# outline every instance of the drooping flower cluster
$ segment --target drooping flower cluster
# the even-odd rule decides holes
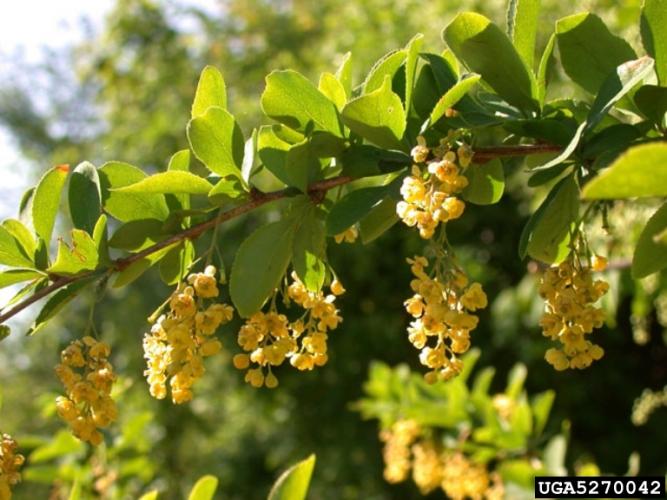
[[[247,369],[245,380],[254,387],[276,388],[278,381],[272,369],[288,359],[291,365],[301,371],[310,370],[327,362],[327,346],[328,332],[337,328],[342,319],[334,303],[336,297],[346,291],[337,279],[330,284],[330,294],[326,295],[321,291],[316,292],[310,291],[297,277],[296,273],[292,273],[293,282],[286,288],[287,299],[305,310],[299,319],[290,322],[286,315],[277,312],[273,300],[268,312],[260,311],[252,315],[240,329],[238,335],[238,343],[246,353],[236,355],[233,359],[235,367],[242,370]]]
[[[0,500],[10,500],[12,496],[11,488],[19,482],[21,478],[19,471],[25,460],[23,455],[16,453],[17,445],[16,441],[7,434],[0,434]]]
[[[603,325],[605,316],[602,308],[593,306],[608,290],[609,284],[603,280],[594,280],[592,270],[603,270],[606,262],[598,257],[593,259],[590,266],[583,266],[576,254],[572,254],[566,261],[550,268],[543,274],[539,289],[540,294],[545,300],[545,311],[540,321],[544,335],[561,344],[561,348],[550,348],[545,354],[545,359],[558,371],[570,368],[585,369],[595,360],[600,360],[604,353],[602,348],[586,339],[586,335]]]
[[[150,386],[150,394],[159,400],[167,396],[167,381],[171,389],[171,397],[174,404],[181,404],[191,400],[193,396],[192,386],[204,373],[204,358],[217,354],[221,350],[222,344],[214,335],[219,326],[230,321],[233,316],[234,310],[229,304],[212,302],[219,294],[216,277],[217,269],[213,266],[207,266],[203,273],[194,273],[188,276],[187,282],[180,285],[169,300],[169,312],[159,317],[143,340],[144,356],[147,361],[147,368],[144,373]]]
[[[471,162],[472,152],[468,146],[460,146],[456,152],[450,149],[447,140],[443,140],[439,146],[431,150],[427,147],[423,138],[419,136],[418,145],[414,147],[411,153],[415,163],[412,167],[411,174],[404,179],[401,189],[402,200],[397,205],[397,213],[406,225],[412,227],[416,226],[422,238],[427,239],[432,238],[439,224],[459,218],[465,209],[465,203],[455,195],[468,186],[468,179],[461,173]]]
[[[383,430],[380,434],[380,439],[384,442],[383,457],[385,465],[384,476],[389,483],[398,483],[407,479],[412,469],[412,478],[422,494],[427,495],[440,487],[453,500],[474,499],[499,500],[505,497],[503,484],[498,474],[490,474],[484,465],[474,462],[458,451],[446,450],[436,444],[432,438],[424,437],[419,425],[413,420],[397,420],[389,429]]]
[[[470,332],[478,325],[478,317],[471,313],[487,306],[487,298],[479,282],[470,284],[464,272],[455,265],[452,258],[445,255],[437,258],[429,275],[426,270],[429,266],[429,262],[424,256],[417,256],[413,259],[408,259],[414,278],[410,285],[415,294],[404,302],[406,310],[414,319],[408,328],[409,340],[420,352],[420,362],[431,370],[425,376],[425,380],[430,383],[451,379],[462,370],[462,360],[457,356],[466,352],[470,346]]]
[[[111,391],[115,378],[112,367],[108,360],[110,348],[106,343],[98,341],[92,337],[87,336],[82,339],[73,341],[61,354],[61,363],[56,366],[55,371],[65,388],[67,395],[58,397],[56,401],[58,415],[68,423],[74,436],[95,446],[102,442],[103,437],[99,429],[109,426],[117,417],[117,407],[111,396]]]

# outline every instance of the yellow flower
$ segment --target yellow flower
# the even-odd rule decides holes
[[[342,232],[334,236],[335,243],[339,244],[343,242],[350,243],[354,243],[358,236],[358,230],[354,225]]]

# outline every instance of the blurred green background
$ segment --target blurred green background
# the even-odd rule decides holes
[[[281,384],[277,390],[255,390],[243,382],[243,375],[231,366],[237,322],[220,332],[227,353],[211,359],[191,405],[180,407],[150,398],[144,379],[141,345],[147,317],[171,291],[151,272],[129,289],[110,290],[95,311],[96,326],[113,347],[112,362],[123,378],[118,391],[121,418],[107,437],[108,448],[92,454],[69,437],[54,414],[53,400],[59,388],[53,372],[61,348],[84,331],[92,296],[78,300],[34,339],[15,334],[0,348],[1,429],[19,438],[26,453],[38,448],[16,493],[17,499],[64,498],[72,479],[79,474],[103,498],[134,498],[151,487],[161,488],[164,498],[181,498],[198,477],[209,472],[220,479],[220,499],[264,499],[281,468],[314,452],[318,458],[310,499],[399,499],[422,498],[412,484],[391,486],[382,479],[382,460],[376,422],[364,422],[350,405],[361,397],[371,359],[393,364],[406,362],[419,371],[417,356],[404,331],[408,321],[401,304],[409,294],[410,273],[404,259],[421,251],[424,242],[398,225],[372,245],[330,245],[329,258],[349,292],[339,300],[345,322],[330,337],[330,363],[315,372],[298,373],[286,368],[278,372]],[[246,132],[260,123],[259,97],[264,87],[264,76],[273,69],[295,68],[315,80],[321,71],[333,71],[346,51],[353,51],[355,81],[359,83],[374,61],[390,49],[404,45],[417,31],[425,34],[425,49],[441,52],[440,30],[461,10],[477,10],[503,26],[506,6],[502,1],[390,1],[221,0],[215,9],[200,10],[189,3],[116,0],[100,29],[89,31],[87,40],[46,54],[39,65],[14,58],[0,81],[0,122],[33,167],[26,175],[36,178],[51,164],[123,160],[153,171],[164,168],[171,153],[187,147],[185,128],[198,75],[204,65],[213,64],[222,71],[228,86],[230,108]],[[542,360],[547,344],[536,325],[542,307],[536,292],[534,266],[518,259],[516,248],[522,226],[536,203],[519,165],[508,163],[508,192],[499,205],[469,210],[450,227],[451,237],[472,277],[482,282],[492,302],[473,335],[473,344],[483,349],[479,366],[496,366],[500,381],[517,360],[529,366],[528,391],[557,390],[549,431],[558,432],[564,420],[570,421],[569,465],[592,459],[607,473],[624,474],[632,451],[640,453],[642,474],[664,474],[667,463],[667,409],[659,409],[640,427],[631,422],[633,403],[645,388],[660,390],[667,382],[667,275],[633,283],[627,270],[610,271],[609,326],[596,334],[607,355],[588,370],[557,373]],[[592,235],[595,249],[615,260],[629,257],[629,245],[650,213],[650,207],[624,205],[611,213],[612,236]],[[614,31],[637,46],[640,0],[594,0],[578,7],[601,15]],[[229,264],[238,244],[266,215],[264,211],[229,224],[220,232],[219,246]],[[538,46],[542,50],[557,18],[572,13],[562,1],[544,0]],[[561,83],[557,73],[550,97],[579,95],[580,91]]]

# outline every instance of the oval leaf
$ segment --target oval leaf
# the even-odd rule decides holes
[[[195,118],[204,114],[210,106],[216,106],[225,109],[227,108],[227,103],[226,86],[222,75],[218,69],[212,66],[206,66],[202,71],[199,79],[191,112],[192,118]]]
[[[70,215],[75,228],[84,230],[91,234],[98,219],[101,213],[101,193],[99,177],[97,170],[94,165],[89,162],[83,162],[74,169],[69,183],[68,198]]]
[[[326,272],[326,234],[323,222],[314,209],[310,209],[294,235],[292,261],[295,272],[309,290],[315,292],[319,291],[324,283]]]
[[[188,500],[209,500],[213,499],[215,493],[218,485],[218,479],[211,475],[207,475],[200,478],[193,487],[188,497]]]
[[[316,459],[315,455],[311,455],[305,460],[296,464],[282,474],[276,482],[269,493],[268,500],[305,500],[308,492],[310,482]]]
[[[206,195],[211,190],[212,186],[207,180],[197,175],[184,171],[173,170],[152,175],[147,177],[136,183],[111,190],[123,193],[130,193],[141,194],[145,193],[154,194],[158,193],[181,194],[193,194]]]
[[[469,184],[462,193],[464,199],[478,205],[487,205],[497,203],[503,195],[505,184],[504,172],[502,163],[498,158],[483,164],[472,164],[465,170],[465,175],[468,179]]]
[[[48,171],[40,180],[35,190],[32,200],[32,213],[33,225],[38,235],[46,242],[50,242],[55,220],[59,209],[61,194],[63,188],[69,171],[69,165],[58,165]]]

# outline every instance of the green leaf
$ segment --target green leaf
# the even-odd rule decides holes
[[[386,197],[383,201],[376,205],[372,209],[364,218],[360,220],[359,227],[362,243],[368,244],[383,234],[395,224],[399,219],[396,213],[396,201],[390,197]]]
[[[656,72],[660,83],[663,87],[667,86],[667,32],[664,27],[667,26],[667,0],[644,0],[640,23],[641,27],[641,33],[643,44],[648,54],[656,60]]]
[[[190,150],[186,149],[176,152],[170,159],[167,169],[167,171],[188,172],[190,171]],[[176,194],[171,197],[167,197],[168,205],[171,199],[175,201],[170,204],[170,208],[174,208],[184,210],[188,210],[190,207],[190,196],[187,194]]]
[[[146,493],[139,498],[139,500],[158,500],[158,496],[159,494],[158,490],[153,490],[151,491]]]
[[[327,233],[332,236],[341,233],[351,226],[355,224],[368,214],[373,208],[382,202],[387,195],[387,188],[383,186],[358,189],[347,194],[336,203],[332,208],[327,218]]]
[[[24,192],[21,198],[19,206],[19,219],[22,223],[28,227],[34,227],[32,217],[32,202],[34,195],[35,187],[31,187]]]
[[[563,68],[569,77],[576,83],[592,94],[596,94],[605,80],[619,66],[627,61],[637,59],[635,52],[625,40],[612,34],[597,15],[585,12],[559,19],[556,24],[556,32],[561,62]]]
[[[638,279],[645,277],[666,267],[667,267],[667,242],[660,238],[661,234],[667,229],[667,203],[662,205],[648,221],[640,236],[634,253],[631,271],[633,278]]]
[[[402,149],[401,139],[406,128],[406,116],[399,96],[392,91],[390,78],[387,76],[382,86],[373,92],[361,96],[348,102],[342,112],[342,120],[351,130],[367,140],[381,147],[389,149]]]
[[[341,63],[336,71],[335,76],[341,83],[344,89],[347,96],[351,96],[352,92],[352,52],[347,52],[343,57]]]
[[[231,202],[237,201],[247,197],[247,192],[239,179],[232,177],[221,179],[216,185],[211,188],[208,194],[209,201],[211,204],[221,206]]]
[[[110,258],[108,248],[107,223],[107,217],[103,213],[99,218],[93,230],[93,239],[96,246],[100,264],[105,265],[105,266],[110,264]]]
[[[565,459],[567,448],[567,441],[563,435],[559,434],[554,437],[548,442],[544,452],[544,464],[547,471],[550,475],[563,476],[567,475],[567,469],[565,466]]]
[[[586,131],[593,130],[609,112],[616,103],[652,72],[654,65],[654,60],[646,56],[639,59],[630,61],[620,65],[613,73],[606,78],[594,100],[587,118]]]
[[[315,129],[329,132],[335,136],[342,137],[341,129],[337,111],[335,105],[308,80],[298,72],[291,70],[274,71],[266,77],[266,88],[261,98],[261,106],[266,115],[302,133]]]
[[[290,468],[281,475],[273,486],[267,500],[306,500],[310,482],[316,459],[314,454],[308,457],[307,459],[296,464]]]
[[[207,475],[200,478],[193,487],[188,497],[188,500],[212,500],[217,489],[218,484],[218,480],[215,476]]]
[[[532,172],[544,171],[553,168],[557,167],[570,157],[576,150],[586,129],[587,122],[584,121],[579,125],[567,146],[557,156],[546,163],[532,168],[529,170]]]
[[[305,140],[297,144],[292,145],[287,152],[285,160],[286,168],[285,172],[289,181],[288,186],[296,187],[303,192],[306,192],[309,183],[321,177],[321,165],[314,147],[309,139]]]
[[[513,366],[508,375],[507,384],[505,391],[505,394],[510,398],[514,400],[518,400],[522,392],[527,375],[527,371],[526,366],[520,363],[518,363]]]
[[[475,74],[468,74],[447,91],[437,102],[430,115],[427,126],[422,128],[422,130],[427,127],[436,123],[445,113],[450,108],[451,108],[461,100],[479,81],[482,76]]]
[[[285,273],[291,257],[293,239],[297,223],[295,219],[285,219],[262,226],[256,230],[240,245],[231,271],[230,284],[230,293],[235,306],[242,317],[247,317],[259,310],[278,285]]]
[[[205,179],[189,172],[174,170],[155,174],[145,178],[138,182],[121,188],[111,189],[115,191],[123,193],[146,194],[163,194],[167,193],[172,194],[192,194],[207,195],[213,186]]]
[[[424,39],[424,34],[418,33],[410,40],[405,49],[407,55],[405,63],[405,105],[406,115],[408,115],[412,106],[412,101],[413,89],[415,84],[417,68],[417,64],[419,59],[419,55]]]
[[[509,0],[508,5],[507,18],[508,34],[528,70],[532,70],[534,62],[534,56],[539,14],[540,8],[540,0]]]
[[[40,278],[45,276],[40,272],[32,269],[22,268],[15,269],[10,269],[0,272],[0,289],[19,283]]]
[[[11,266],[33,268],[35,264],[29,256],[25,252],[20,242],[6,228],[3,224],[0,228],[0,264]]]
[[[130,284],[141,276],[154,265],[162,260],[178,243],[174,243],[139,260],[133,262],[118,273],[117,277],[112,286],[114,288],[119,288]]]
[[[94,165],[89,162],[81,162],[73,171],[69,183],[68,198],[70,215],[75,228],[84,230],[91,234],[97,220],[101,213],[101,193],[99,177],[97,170]]]
[[[210,106],[215,106],[223,109],[227,109],[227,103],[226,86],[222,75],[218,69],[212,66],[206,66],[201,73],[198,84],[191,112],[192,118],[195,118],[204,114]]]
[[[390,52],[381,58],[374,64],[369,73],[362,86],[362,94],[368,94],[382,87],[386,78],[389,77],[390,81],[407,58],[407,54],[406,50],[396,50]]]
[[[484,80],[507,102],[523,110],[536,110],[537,104],[533,98],[533,78],[526,68],[521,58],[506,35],[498,27],[485,17],[479,14],[468,12],[459,14],[445,29],[443,33],[443,38],[455,55],[467,65],[470,70],[481,75]]]
[[[121,162],[107,162],[98,171],[102,193],[103,205],[105,212],[124,223],[133,220],[151,218],[165,221],[169,215],[169,209],[164,196],[160,194],[147,194],[125,193],[110,190],[137,183],[147,177],[143,171],[129,164]]]
[[[125,250],[131,252],[138,252],[153,245],[162,239],[165,235],[163,222],[155,219],[141,219],[128,222],[119,227],[110,238],[108,243],[110,247]]]
[[[291,144],[278,136],[275,132],[274,127],[268,126],[263,126],[259,128],[258,139],[258,156],[268,170],[277,178],[285,184],[289,184],[291,181],[286,169],[286,162],[287,152],[291,146]]]
[[[241,169],[243,160],[245,139],[240,128],[231,114],[221,107],[211,107],[203,114],[190,120],[187,127],[187,134],[191,148],[195,155],[209,170],[222,176],[233,175],[241,178]]]
[[[534,433],[536,437],[539,437],[545,428],[555,397],[555,392],[552,390],[548,390],[537,395],[532,399],[531,406],[534,419]]]
[[[667,148],[667,144],[659,142],[637,145],[631,148],[617,159],[611,166],[604,170],[584,187],[583,197],[587,199],[617,199],[637,197],[667,196]]]
[[[315,292],[319,291],[324,283],[326,272],[326,236],[324,223],[315,209],[310,209],[305,215],[294,236],[292,255],[292,264],[297,275],[309,290]]]
[[[33,335],[46,325],[48,321],[54,317],[68,304],[88,285],[98,277],[91,276],[90,277],[76,281],[62,288],[49,297],[34,321],[32,325],[27,332],[27,335]]]
[[[504,172],[502,163],[498,158],[483,164],[471,164],[465,171],[465,175],[468,179],[469,183],[462,194],[463,198],[468,201],[478,205],[487,205],[497,203],[503,195],[505,184]]]
[[[244,153],[241,170],[243,181],[248,184],[252,175],[256,172],[257,162],[256,163],[257,149],[257,137],[258,131],[255,127],[250,136],[246,141],[244,145]]]
[[[59,165],[46,172],[39,182],[32,198],[32,218],[34,227],[37,234],[46,242],[50,242],[55,220],[59,209],[61,194],[63,188],[69,171],[69,165]]]
[[[543,53],[538,66],[537,75],[537,85],[538,99],[541,105],[545,104],[546,92],[549,76],[549,71],[553,63],[554,58],[553,54],[556,41],[556,35],[554,32],[549,39]]]
[[[32,233],[20,220],[14,219],[7,219],[0,225],[8,232],[9,232],[20,245],[25,255],[29,257],[32,261],[37,249],[37,241]]]
[[[58,250],[56,259],[54,263],[48,270],[50,273],[61,274],[77,274],[83,271],[89,271],[97,268],[99,261],[96,243],[88,233],[79,229],[75,229],[71,232],[73,245],[69,246],[60,239],[58,243]]]
[[[85,445],[68,431],[63,430],[56,433],[54,437],[49,441],[33,450],[29,456],[30,463],[35,464],[47,462],[59,457],[67,455],[75,455],[85,451]]]
[[[522,233],[519,248],[521,259],[527,254],[546,263],[560,263],[566,258],[570,251],[569,247],[571,227],[578,217],[579,201],[579,190],[573,175],[569,175],[554,186],[547,197],[535,213],[531,216]]]
[[[640,111],[648,118],[656,124],[662,125],[667,111],[667,87],[661,87],[653,85],[644,85],[635,93],[634,98],[635,103]]]
[[[326,72],[321,74],[318,86],[318,90],[336,105],[339,110],[343,108],[347,100],[346,93],[342,83],[331,73]]]
[[[163,282],[169,285],[173,285],[183,278],[186,272],[190,267],[195,257],[195,250],[194,246],[190,240],[186,240],[170,250],[160,262],[160,276]]]

